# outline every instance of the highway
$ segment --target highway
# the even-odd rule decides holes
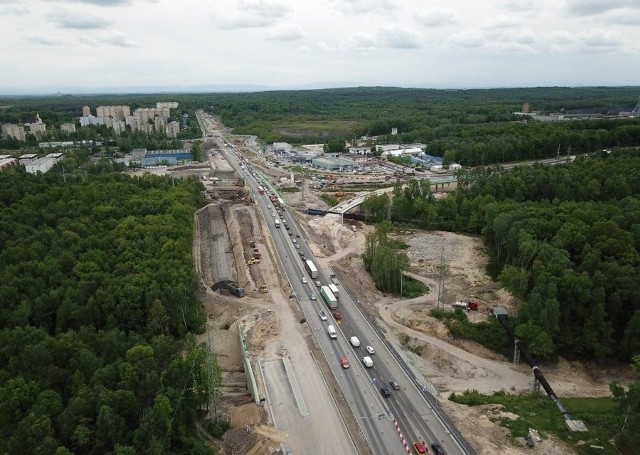
[[[252,192],[269,228],[284,271],[288,277],[299,305],[347,400],[352,411],[368,441],[372,453],[384,455],[414,453],[411,444],[415,441],[425,441],[429,447],[434,442],[439,442],[447,454],[476,454],[457,431],[439,411],[434,398],[425,390],[422,378],[414,378],[382,333],[373,326],[357,304],[358,297],[350,294],[341,285],[338,305],[342,314],[341,321],[335,321],[325,304],[312,278],[306,273],[300,251],[317,265],[296,221],[285,209],[278,217],[288,222],[291,230],[286,230],[284,226],[276,229],[273,215],[274,209],[267,194],[261,196],[258,192],[258,185],[262,185],[270,191],[269,182],[251,169],[250,164],[242,160],[231,145],[223,148],[230,163],[242,176]],[[372,368],[365,368],[361,359],[367,355],[365,348],[368,344],[375,349]],[[318,267],[318,280],[323,284],[330,284],[329,274]],[[334,325],[338,333],[337,339],[331,339],[326,332],[329,324]],[[350,368],[343,369],[338,359],[345,355],[349,358]],[[353,347],[348,341],[351,336],[358,336],[361,347]],[[383,397],[380,390],[384,385],[392,391],[388,398]],[[400,390],[393,390],[388,383],[394,379],[400,384]],[[318,313],[324,309],[328,316],[328,321],[322,321]],[[313,292],[317,297],[316,301],[309,298]]]

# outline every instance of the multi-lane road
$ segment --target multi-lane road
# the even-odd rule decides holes
[[[315,283],[316,279],[323,284],[330,284],[329,274],[319,267],[318,278],[314,279],[307,274],[299,252],[303,252],[307,259],[315,260],[294,217],[284,208],[275,216],[287,221],[290,229],[286,230],[284,226],[276,228],[273,215],[274,209],[267,195],[259,196],[258,185],[266,186],[268,192],[273,192],[268,182],[241,157],[228,143],[224,150],[230,163],[242,176],[253,193],[267,223],[283,269],[289,279],[296,298],[339,385],[358,423],[368,442],[371,452],[377,454],[394,454],[415,453],[411,443],[424,440],[428,446],[435,442],[439,443],[448,454],[475,454],[473,450],[438,408],[435,399],[427,392],[422,379],[414,377],[379,329],[372,325],[357,303],[358,296],[351,294],[341,285],[338,304],[342,314],[341,321],[335,321],[325,304]],[[372,346],[375,350],[372,367],[366,368],[361,360],[367,355],[364,346]],[[327,335],[327,327],[331,324],[337,329],[338,337],[334,340]],[[344,369],[338,360],[345,355],[349,358],[350,368]],[[353,347],[348,340],[355,335],[360,341],[360,347]],[[323,308],[328,316],[328,321],[322,321],[318,315]],[[384,397],[380,390],[385,386],[391,391],[390,396]],[[399,390],[394,390],[390,385],[391,380],[399,382]],[[316,297],[315,301],[311,299],[312,292]],[[207,122],[200,119],[201,125]]]

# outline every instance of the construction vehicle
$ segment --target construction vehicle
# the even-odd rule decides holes
[[[264,285],[261,285],[259,289],[261,293],[267,293],[268,291],[267,286],[263,284]]]
[[[461,301],[456,301],[453,305],[454,309],[459,308],[468,311],[472,310],[474,311],[478,311],[478,303],[474,301],[467,301],[469,302]]]
[[[214,283],[211,287],[213,291],[219,290],[221,293],[233,295],[240,298],[245,296],[244,288],[240,287],[237,283],[231,280],[222,280]]]
[[[260,263],[260,259],[259,259],[252,258],[247,261],[247,265],[253,265],[258,264]]]

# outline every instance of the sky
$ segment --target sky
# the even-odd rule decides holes
[[[386,86],[440,88],[480,88],[548,86],[640,85],[640,0],[206,0],[0,0],[0,94],[62,93],[157,90],[191,91],[209,87],[284,89],[360,86]]]

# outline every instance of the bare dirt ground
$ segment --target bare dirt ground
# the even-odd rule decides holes
[[[531,376],[528,367],[519,365],[472,342],[451,339],[444,325],[429,315],[429,310],[436,307],[442,255],[446,264],[442,302],[449,304],[457,300],[474,299],[480,303],[480,311],[467,314],[473,322],[486,318],[492,306],[501,305],[512,311],[516,301],[485,274],[487,255],[480,239],[443,232],[407,232],[399,238],[409,245],[407,252],[411,263],[408,275],[425,283],[431,289],[428,294],[415,299],[399,299],[379,293],[365,270],[361,257],[365,247],[365,237],[373,228],[358,222],[340,223],[339,216],[311,217],[303,213],[306,207],[327,207],[307,185],[303,192],[284,195],[287,205],[300,211],[289,210],[298,221],[320,265],[334,267],[344,286],[353,292],[392,338],[406,343],[411,357],[420,371],[436,388],[442,405],[465,436],[480,454],[564,454],[572,452],[560,442],[544,435],[534,449],[523,448],[511,441],[507,430],[490,421],[503,413],[497,406],[466,407],[447,400],[449,393],[475,389],[486,394],[501,390],[511,393],[526,393],[530,390]],[[244,200],[227,212],[227,227],[232,245],[238,282],[247,289],[247,297],[241,299],[212,292],[203,280],[202,298],[208,313],[208,331],[200,337],[203,341],[212,340],[224,371],[225,408],[238,431],[228,432],[226,447],[247,451],[255,445],[264,444],[264,453],[268,453],[287,437],[271,427],[258,425],[268,423],[264,411],[256,412],[256,407],[242,388],[242,366],[233,353],[239,351],[237,324],[242,323],[249,335],[248,341],[251,354],[266,359],[275,359],[288,339],[310,340],[310,333],[294,321],[301,315],[288,296],[290,289],[280,274],[278,263],[272,261],[273,256],[259,212]],[[633,377],[626,371],[614,371],[562,360],[555,364],[540,365],[558,396],[609,396],[609,381],[616,380],[625,383]],[[276,177],[284,174],[261,160],[253,137],[232,137],[231,142],[264,173]],[[245,246],[253,238],[262,252],[261,264],[247,266]],[[197,234],[193,252],[201,277],[211,276],[201,253],[202,245]],[[307,355],[305,343],[301,343],[294,355],[301,359]],[[260,294],[257,289],[262,283],[268,286],[269,294]],[[250,439],[244,426],[253,428]]]

